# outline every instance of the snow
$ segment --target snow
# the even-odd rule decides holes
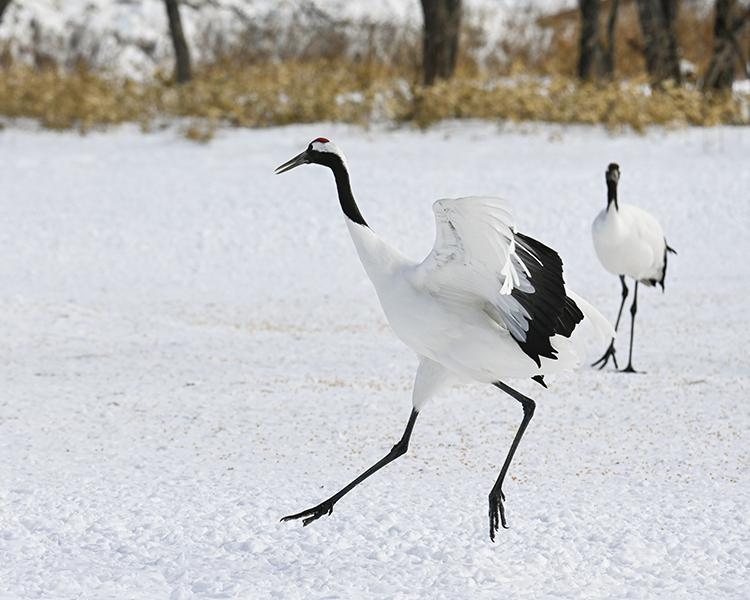
[[[168,72],[173,66],[173,49],[163,0],[13,0],[4,13],[0,29],[0,43],[15,60],[31,64],[47,59],[73,68],[82,57],[93,69],[141,80],[151,78],[160,68]],[[416,35],[421,28],[423,16],[418,0],[213,0],[209,2],[183,2],[180,9],[181,19],[192,60],[198,63],[210,61],[237,46],[248,50],[249,39],[258,47],[277,53],[298,53],[314,44],[316,38],[335,26],[338,36],[345,35],[351,53],[376,51],[387,54],[389,50],[372,39],[371,25],[383,28],[393,27],[409,35]],[[576,6],[571,0],[465,0],[465,21],[476,32],[482,31],[486,48],[476,50],[480,60],[488,53],[495,52],[499,39],[508,34],[508,19],[518,7],[531,6],[533,11],[549,11]],[[537,31],[531,20],[517,17],[516,30],[522,21],[528,24],[512,35],[528,35],[530,30]],[[270,39],[274,48],[264,48]]]
[[[132,126],[85,136],[12,126],[0,131],[0,379],[0,598],[260,598],[507,598],[746,598],[750,560],[749,328],[750,128],[691,129],[614,135],[592,127],[516,126],[468,122],[445,124],[425,132],[321,124],[259,130],[221,130],[208,145],[189,142],[174,127],[145,135]],[[321,135],[333,140],[347,153],[360,208],[373,229],[414,257],[426,256],[434,239],[433,200],[470,194],[497,195],[511,199],[518,228],[556,248],[564,259],[568,284],[614,320],[620,297],[620,283],[597,263],[590,236],[591,221],[607,201],[603,172],[612,160],[621,165],[620,197],[657,215],[673,248],[664,292],[641,288],[633,376],[587,368],[545,390],[531,381],[507,382],[537,400],[538,408],[504,485],[510,529],[488,539],[487,496],[522,414],[519,404],[487,385],[458,386],[423,409],[408,453],[341,500],[333,514],[306,527],[278,520],[324,499],[386,453],[407,423],[416,358],[390,333],[343,224],[330,172],[311,165],[277,177],[272,171]],[[628,329],[617,346],[625,354]],[[590,346],[591,360],[603,349]]]

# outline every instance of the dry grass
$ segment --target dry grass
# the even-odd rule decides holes
[[[651,92],[645,79],[634,2],[623,1],[617,35],[617,81],[595,85],[579,83],[574,77],[579,22],[577,11],[569,11],[532,25],[547,32],[545,43],[529,35],[517,35],[513,44],[505,40],[480,64],[474,52],[483,43],[477,30],[467,27],[455,79],[427,89],[419,85],[417,40],[390,32],[389,46],[395,53],[385,55],[375,30],[365,51],[349,52],[344,38],[318,52],[308,46],[303,53],[289,51],[284,61],[267,54],[236,54],[196,68],[194,80],[179,86],[163,75],[145,84],[91,73],[82,62],[72,73],[55,67],[4,66],[0,80],[0,118],[34,118],[47,128],[86,130],[128,122],[138,122],[147,130],[158,120],[175,117],[185,118],[184,136],[202,143],[212,138],[217,126],[262,127],[304,122],[335,121],[366,125],[374,121],[412,123],[420,127],[451,118],[603,124],[612,129],[628,127],[640,132],[649,126],[748,124],[748,97],[703,93],[694,84]],[[680,30],[686,58],[696,63],[699,73],[707,67],[712,48],[711,15],[682,10]]]
[[[43,126],[54,129],[75,129],[80,131],[127,122],[139,122],[147,130],[156,119],[187,116],[193,123],[184,130],[187,137],[201,142],[210,139],[219,123],[226,126],[259,127],[309,122],[334,121],[365,125],[377,120],[416,124],[421,128],[445,119],[474,118],[478,119],[592,124],[601,123],[612,129],[630,127],[639,132],[652,125],[671,126],[689,125],[748,124],[747,99],[725,94],[708,95],[695,88],[668,86],[662,91],[650,91],[645,79],[601,84],[582,84],[569,77],[540,78],[523,75],[500,79],[479,76],[472,78],[461,77],[426,88],[381,70],[373,70],[354,64],[291,62],[242,67],[216,66],[200,70],[192,82],[179,86],[161,80],[143,85],[94,76],[81,68],[69,75],[58,70],[39,71],[26,67],[10,68],[0,80],[0,105],[5,116],[37,119]]]
[[[741,100],[729,94],[707,96],[695,89],[667,85],[663,91],[650,92],[645,80],[625,83],[615,82],[601,85],[581,84],[569,78],[557,77],[548,81],[528,78],[519,78],[489,86],[471,82],[456,81],[442,84],[430,89],[419,89],[413,104],[416,110],[409,117],[422,127],[447,118],[507,119],[515,122],[528,121],[540,121],[560,123],[603,124],[613,130],[628,127],[640,132],[653,125],[673,127],[687,125],[745,124],[749,122]]]
[[[180,86],[161,78],[147,84],[94,75],[82,66],[70,74],[58,69],[39,70],[22,64],[7,68],[0,79],[0,114],[8,118],[31,118],[52,129],[77,129],[84,132],[93,127],[140,121],[146,129],[156,119],[168,117],[185,117],[243,127],[259,127],[328,120],[366,124],[373,115],[378,101],[389,94],[388,68],[364,64],[325,60],[301,61],[290,60],[279,64],[271,62],[245,66],[224,62],[198,69],[193,80]],[[202,137],[196,131],[188,137]]]

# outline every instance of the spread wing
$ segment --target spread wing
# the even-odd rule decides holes
[[[532,238],[516,232],[509,202],[499,198],[485,197],[467,197],[453,200],[440,200],[433,204],[437,228],[436,240],[432,252],[419,267],[421,282],[427,290],[457,304],[478,306],[501,327],[506,328],[524,352],[540,365],[540,357],[556,358],[549,339],[558,333],[569,336],[583,316],[573,300],[566,295],[562,274],[562,261],[556,252]]]

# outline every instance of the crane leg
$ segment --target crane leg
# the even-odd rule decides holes
[[[634,326],[635,318],[637,310],[637,299],[638,281],[636,281],[634,291],[634,297],[633,302],[630,309],[631,315],[631,331],[629,351],[629,358],[628,365],[621,372],[637,373],[632,366],[632,354],[633,348]]]
[[[499,381],[493,384],[521,403],[524,411],[523,419],[517,431],[498,477],[489,495],[489,529],[490,539],[495,542],[495,534],[499,529],[499,525],[508,529],[503,502],[505,497],[502,491],[502,485],[514,455],[521,439],[527,427],[533,416],[536,405],[534,401]]]
[[[302,518],[304,527],[308,525],[319,518],[324,515],[330,515],[336,502],[344,496],[360,483],[391,462],[406,453],[413,428],[419,413],[415,408],[411,413],[405,430],[402,437],[392,448],[388,454],[341,490],[318,505],[302,512],[284,517],[280,520],[283,522]]]
[[[615,339],[613,338],[608,348],[602,356],[590,366],[596,366],[601,363],[600,369],[604,368],[610,357],[612,358],[615,368],[618,368],[617,361],[615,355],[615,350],[614,345]],[[620,279],[622,286],[622,298],[615,326],[615,331],[617,331],[625,302],[629,291],[626,285],[624,275],[620,275]]]

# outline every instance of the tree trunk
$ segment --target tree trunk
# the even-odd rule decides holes
[[[580,49],[578,68],[578,74],[581,79],[586,80],[599,79],[604,73],[604,55],[600,27],[600,0],[578,0],[581,17],[581,26]]]
[[[10,3],[11,0],[0,0],[0,23],[2,23],[2,17],[5,10]]]
[[[612,3],[608,20],[607,31],[607,44],[604,56],[604,70],[607,77],[614,78],[615,64],[615,31],[619,7],[619,0],[612,0]]]
[[[673,79],[677,84],[681,81],[677,51],[676,19],[679,0],[637,0],[640,23],[645,45],[645,56],[648,73],[657,85],[662,83],[666,80]]]
[[[743,14],[739,14],[741,10],[736,0],[716,0],[715,9],[714,36],[714,55],[705,78],[704,87],[718,89],[732,89],[736,70],[737,59],[743,60],[742,54],[737,41],[737,36],[745,25],[749,17],[750,9]]]
[[[461,14],[461,0],[421,0],[424,16],[423,57],[424,85],[433,85],[436,79],[450,79],[455,69],[458,49]]]
[[[179,83],[185,82],[191,79],[191,69],[189,51],[184,35],[177,0],[165,0],[170,30],[175,52],[176,64],[176,76]]]

